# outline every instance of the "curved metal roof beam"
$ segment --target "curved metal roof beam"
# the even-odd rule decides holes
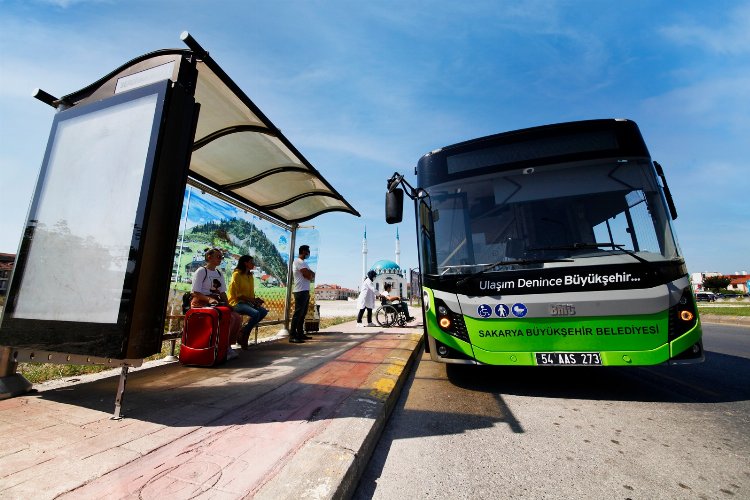
[[[267,177],[273,175],[280,173],[293,172],[300,172],[309,174],[317,179],[318,178],[308,167],[290,166],[278,167],[270,169],[250,178],[233,183],[221,185],[222,189],[226,189],[230,190],[242,188],[254,183]]]
[[[344,211],[339,207],[330,207],[325,209],[317,211],[306,216],[301,217],[293,219],[288,219],[289,223],[299,223],[307,221],[325,213],[337,211]],[[285,219],[279,215],[274,214],[277,218]],[[351,212],[348,213],[359,216],[359,212],[355,214]]]
[[[194,142],[192,147],[193,151],[197,150],[217,139],[234,133],[249,132],[262,133],[274,137],[278,137],[277,133],[269,128],[255,125],[238,125],[218,130]]]
[[[268,210],[274,210],[288,205],[301,199],[312,196],[322,196],[332,198],[339,201],[342,201],[340,197],[332,193],[325,191],[313,190],[315,191],[310,191],[300,194],[281,202],[270,204],[260,205],[261,208]]]
[[[132,59],[84,88],[64,96],[53,103],[56,108],[59,104],[74,104],[94,92],[117,75],[127,69],[140,63],[157,57],[173,55],[176,56],[188,56],[191,52],[186,49],[162,49],[153,51]]]

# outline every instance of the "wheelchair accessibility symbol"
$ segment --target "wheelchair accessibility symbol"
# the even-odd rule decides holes
[[[491,316],[492,312],[492,308],[488,305],[487,304],[483,304],[479,306],[478,305],[477,311],[478,315],[483,318],[487,318]]]

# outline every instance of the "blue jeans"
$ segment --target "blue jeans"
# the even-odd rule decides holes
[[[243,335],[247,334],[268,314],[268,310],[259,306],[252,306],[245,302],[240,302],[234,307],[234,311],[242,315],[247,315],[251,317],[247,324],[243,327],[241,331]]]

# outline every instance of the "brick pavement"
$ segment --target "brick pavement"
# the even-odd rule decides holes
[[[351,323],[328,328],[303,345],[282,341],[261,345],[219,368],[187,368],[173,362],[130,374],[123,406],[124,420],[111,420],[117,377],[109,378],[0,401],[0,498],[141,498],[205,496],[215,498],[290,498],[302,495],[307,488],[320,498],[332,497],[356,485],[357,469],[363,466],[392,405],[422,336],[418,329],[358,329]]]

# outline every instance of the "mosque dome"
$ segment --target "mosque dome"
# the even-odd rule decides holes
[[[383,274],[400,274],[401,270],[398,264],[390,260],[380,260],[375,262],[370,269],[375,271],[378,275]]]

